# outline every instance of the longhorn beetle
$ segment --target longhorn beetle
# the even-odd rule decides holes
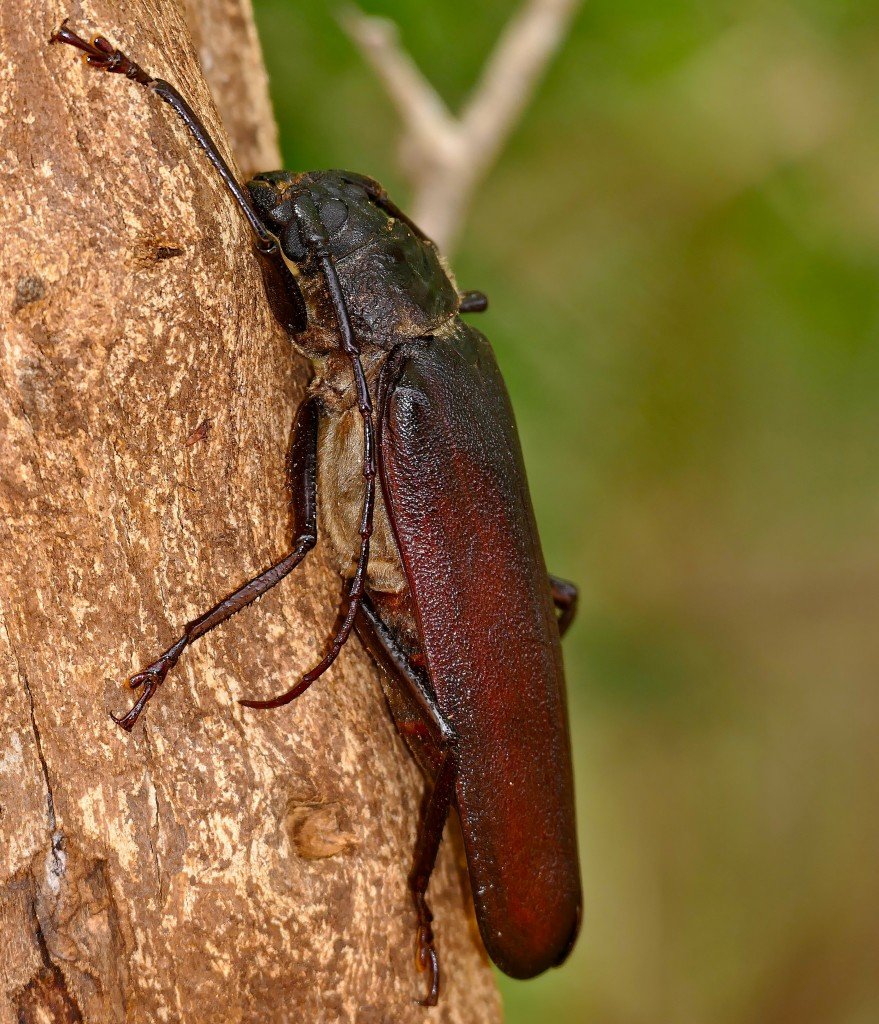
[[[575,613],[577,590],[546,572],[511,406],[488,340],[458,317],[487,307],[481,292],[460,293],[435,246],[371,178],[342,171],[261,173],[242,189],[199,119],[173,85],[152,77],[100,35],[87,42],[63,24],[51,39],[80,48],[89,67],[122,75],[151,91],[173,108],[206,154],[250,224],[257,248],[283,284],[285,300],[274,305],[294,344],[314,365],[315,379],[295,418],[289,464],[296,535],[290,553],[183,628],[181,638],[128,682],[141,695],[117,724],[129,731],[187,646],[264,594],[297,566],[317,542],[318,509],[348,591],[345,616],[323,659],[285,693],[268,700],[242,700],[248,708],[278,708],[296,699],[332,664],[355,628],[382,670],[385,693],[396,725],[429,781],[409,882],[417,917],[417,965],[429,974],[424,1006],[437,1004],[440,977],[426,892],[451,805],[460,817],[478,925],[488,954],[503,971],[516,978],[531,977],[565,960],[577,936],[581,911],[571,760],[560,639]]]

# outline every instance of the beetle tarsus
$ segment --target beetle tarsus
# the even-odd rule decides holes
[[[138,719],[149,701],[157,691],[163,680],[158,674],[144,672],[132,677],[129,681],[129,685],[133,688],[143,685],[143,691],[134,705],[123,716],[117,716],[111,712],[110,716],[117,725],[127,732],[131,732]]]
[[[109,42],[104,36],[96,35],[88,42],[68,28],[66,21],[50,36],[50,41],[64,43],[83,51],[83,61],[90,66],[111,73],[118,73],[143,85],[150,85],[153,80],[142,68]]]
[[[416,940],[416,966],[420,972],[428,971],[428,993],[425,998],[415,1001],[420,1005],[428,1007],[437,1005],[440,985],[440,975],[438,958],[434,944],[434,937],[432,927],[433,916],[427,903],[424,894],[420,892],[415,899],[419,922]]]
[[[133,728],[141,714],[175,665],[188,643],[188,638],[184,636],[145,669],[131,676],[128,681],[129,687],[134,690],[142,688],[142,692],[130,710],[122,716],[110,715],[114,722],[129,733]]]

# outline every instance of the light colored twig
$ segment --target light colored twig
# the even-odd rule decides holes
[[[453,114],[401,44],[397,26],[390,20],[365,14],[355,6],[347,6],[340,14],[340,23],[374,69],[399,113],[405,130],[401,146],[401,163],[413,189],[411,207],[413,218],[447,253],[453,247],[476,189],[496,159],[534,91],[543,71],[560,45],[582,0],[526,0],[504,29],[473,90],[458,116]]]

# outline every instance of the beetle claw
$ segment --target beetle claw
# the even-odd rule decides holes
[[[155,693],[162,681],[157,675],[144,672],[131,677],[128,684],[133,690],[143,685],[143,691],[133,706],[124,715],[118,716],[111,712],[110,716],[116,724],[127,732],[131,731],[149,701]]]

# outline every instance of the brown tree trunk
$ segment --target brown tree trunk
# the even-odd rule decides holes
[[[42,1021],[133,1022],[498,1021],[498,1000],[471,917],[459,842],[448,837],[431,887],[445,985],[438,1010],[414,1006],[425,980],[414,970],[414,919],[406,887],[422,783],[386,713],[375,670],[355,640],[322,681],[290,708],[263,714],[238,707],[236,697],[274,695],[319,656],[336,617],[341,588],[319,548],[293,578],[190,650],[130,737],[114,727],[107,714],[129,703],[123,680],[173,640],[181,624],[288,549],[290,533],[283,465],[293,416],[309,371],[270,316],[246,224],[167,107],[132,83],[85,69],[69,48],[47,44],[64,13],[84,35],[100,29],[152,72],[177,83],[223,146],[230,145],[196,58],[201,61],[245,172],[279,163],[248,0],[187,0],[185,7],[170,0],[103,0],[66,9],[43,0],[0,5],[2,65],[2,241],[0,245],[0,775],[0,1024]]]

